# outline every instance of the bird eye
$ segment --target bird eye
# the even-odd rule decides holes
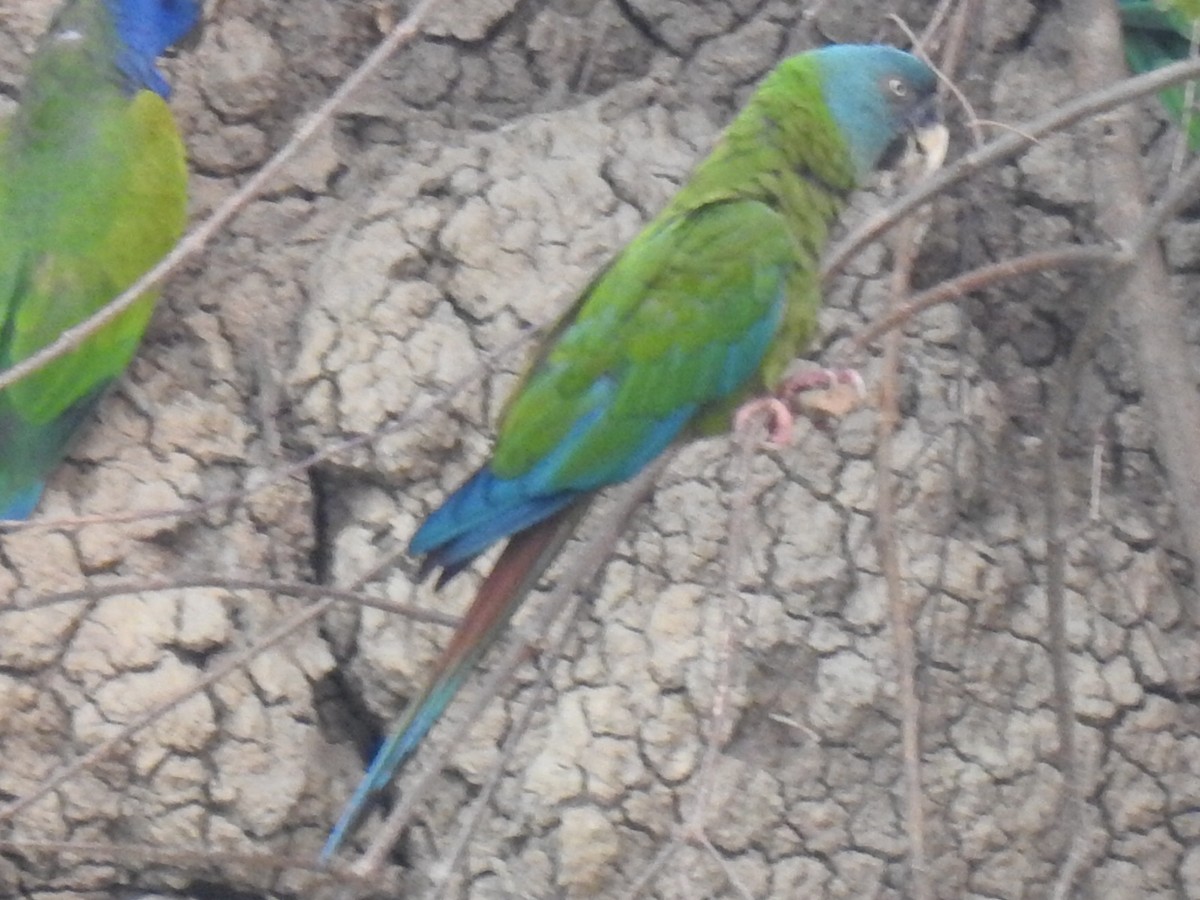
[[[901,78],[893,77],[888,80],[887,85],[888,90],[896,97],[901,98],[907,96],[909,89],[906,83]]]

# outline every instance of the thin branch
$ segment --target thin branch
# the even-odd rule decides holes
[[[1088,316],[1066,362],[1064,373],[1051,384],[1051,409],[1043,451],[1046,506],[1047,602],[1055,713],[1059,742],[1059,765],[1066,788],[1059,817],[1067,847],[1055,886],[1055,896],[1068,896],[1076,880],[1084,876],[1088,788],[1076,743],[1076,720],[1066,622],[1065,571],[1066,564],[1065,491],[1060,459],[1070,413],[1086,363],[1104,334],[1117,298],[1128,298],[1121,311],[1131,331],[1139,375],[1156,428],[1158,444],[1175,497],[1177,512],[1195,564],[1200,565],[1200,485],[1194,469],[1195,434],[1200,432],[1200,405],[1197,401],[1190,356],[1177,330],[1182,311],[1171,291],[1161,253],[1152,242],[1173,203],[1194,187],[1193,179],[1200,178],[1200,161],[1196,162],[1155,208],[1147,209],[1140,148],[1125,116],[1105,123],[1104,140],[1091,140],[1094,151],[1089,161],[1100,227],[1111,235],[1124,233],[1126,221],[1137,223],[1125,249],[1130,261],[1116,276],[1090,278]],[[1071,61],[1076,84],[1116,84],[1124,71],[1121,30],[1115,6],[1108,0],[1065,0],[1064,15],[1074,39]]]
[[[391,434],[408,429],[434,412],[446,408],[453,399],[494,370],[505,357],[527,344],[550,324],[550,318],[533,325],[483,358],[481,362],[456,381],[438,391],[434,397],[399,414],[395,419],[371,432],[328,445],[300,460],[255,479],[254,485],[181,506],[55,519],[45,518],[26,520],[0,520],[0,533],[34,530],[72,530],[94,525],[133,522],[167,518],[193,518],[233,503],[242,502],[272,487],[303,475],[311,468],[343,453],[369,445]]]
[[[85,339],[133,305],[141,294],[161,281],[180,264],[206,246],[269,182],[303,147],[359,87],[394,51],[419,35],[419,24],[439,0],[423,0],[412,11],[296,132],[290,141],[234,194],[221,204],[208,219],[187,234],[167,256],[97,313],[63,333],[53,343],[0,374],[0,391],[80,345]],[[1200,59],[1183,61],[1127,80],[1112,87],[1086,94],[1037,120],[981,148],[907,194],[885,211],[854,231],[827,256],[821,275],[827,279],[840,270],[860,249],[895,224],[912,209],[984,167],[1017,154],[1037,138],[1062,129],[1080,120],[1200,75]]]
[[[1081,96],[1014,130],[970,153],[926,180],[850,233],[827,254],[822,265],[822,279],[828,279],[839,273],[862,248],[893,227],[913,210],[963,180],[992,165],[1017,155],[1040,138],[1064,129],[1082,120],[1156,92],[1167,86],[1200,77],[1200,59],[1180,62]]]
[[[1136,262],[1158,237],[1163,228],[1185,207],[1194,201],[1200,189],[1200,166],[1194,160],[1167,188],[1158,200],[1144,214],[1123,242],[1121,256],[1117,263],[1122,265]]]
[[[134,860],[206,870],[218,864],[276,871],[289,870],[305,871],[330,882],[336,877],[353,877],[347,866],[330,870],[319,868],[310,857],[295,857],[274,853],[253,853],[215,850],[210,847],[201,849],[166,848],[143,844],[11,839],[0,839],[0,851],[28,856],[36,853],[53,854],[58,857],[74,856],[82,859],[107,861],[112,863],[128,865]],[[120,889],[128,889],[128,884],[121,884]],[[122,895],[118,890],[114,895]]]
[[[961,49],[963,24],[966,18],[964,14],[972,0],[965,0],[959,7],[951,26],[951,33],[946,45],[944,64],[935,63],[926,44],[933,30],[959,0],[943,0],[920,39],[901,16],[892,12],[888,16],[907,37],[916,51],[920,51],[923,59],[967,114],[967,126],[971,133],[973,144],[977,147],[983,143],[980,127],[981,123],[970,101],[950,76],[955,66],[958,53]]]
[[[679,847],[678,837],[673,837],[670,841],[661,847],[652,859],[639,874],[626,893],[622,895],[622,900],[637,900],[649,887],[654,878],[663,872]]]
[[[1060,471],[1062,448],[1071,411],[1085,368],[1101,341],[1107,336],[1107,324],[1116,300],[1125,295],[1138,270],[1131,263],[1106,276],[1095,275],[1076,290],[1076,302],[1087,296],[1089,313],[1075,341],[1062,373],[1052,382],[1048,429],[1043,443],[1043,467],[1046,498],[1047,608],[1060,760],[1067,789],[1063,819],[1070,839],[1067,859],[1059,873],[1055,896],[1066,896],[1088,859],[1079,845],[1085,837],[1079,827],[1085,816],[1085,791],[1075,744],[1075,715],[1069,663],[1070,654],[1065,617],[1066,504],[1065,479]],[[1120,252],[1122,262],[1142,259],[1161,228],[1200,187],[1200,159],[1196,159],[1135,225]]]
[[[1176,137],[1175,151],[1173,155],[1171,169],[1172,174],[1177,174],[1181,171],[1191,143],[1191,128],[1195,117],[1196,82],[1189,80],[1184,86],[1182,113],[1179,132]],[[1200,21],[1193,20],[1188,38],[1188,58],[1193,59],[1198,58],[1198,39],[1200,39]]]
[[[694,840],[703,836],[716,778],[716,764],[732,730],[731,695],[734,676],[733,665],[736,650],[741,641],[743,629],[739,622],[745,604],[739,589],[740,573],[749,551],[750,516],[753,494],[751,487],[752,463],[759,449],[764,423],[760,417],[754,415],[731,435],[731,480],[733,487],[728,523],[728,538],[724,552],[722,576],[715,602],[721,616],[720,635],[713,681],[714,691],[704,750],[695,775],[696,793],[683,826],[684,836]]]
[[[563,625],[556,639],[547,649],[551,658],[550,664],[543,667],[527,697],[524,706],[505,739],[500,752],[449,847],[438,859],[432,876],[435,898],[449,895],[452,874],[461,864],[473,837],[480,826],[515,750],[532,723],[534,714],[539,710],[550,685],[550,676],[571,633],[571,626],[577,621],[583,604],[574,596],[560,618]],[[474,723],[494,697],[484,690],[465,721]]]
[[[966,44],[966,35],[969,23],[974,21],[978,0],[962,0],[958,5],[950,22],[941,61],[942,68],[947,74],[945,83],[966,114],[967,118],[967,126],[971,135],[972,144],[976,149],[983,144],[982,121],[971,103],[952,76],[956,72]]]
[[[228,577],[229,578],[164,579],[156,581],[130,581],[91,586],[80,589],[41,596],[30,602],[10,607],[0,604],[0,609],[14,609],[27,610],[83,600],[96,601],[115,596],[210,588],[231,591],[255,591],[319,601],[326,598],[355,606],[373,608],[419,621],[454,628],[460,623],[459,618],[424,607],[390,601],[355,590],[343,590],[327,586],[296,582]]]
[[[742,900],[755,900],[753,894],[724,857],[705,834],[702,833],[696,836],[696,841],[701,848],[705,849],[721,871],[729,885]]]
[[[856,333],[851,340],[851,346],[856,353],[861,351],[884,335],[903,325],[920,313],[941,304],[961,299],[970,294],[994,287],[1000,283],[1011,279],[1041,272],[1100,266],[1106,267],[1117,264],[1119,247],[1103,245],[1065,245],[982,266],[942,282],[931,288],[911,296],[905,303],[892,306],[879,318]]]
[[[523,629],[517,637],[518,646],[524,645],[525,652],[520,661],[529,658],[532,642],[540,639],[539,634],[557,628],[557,633],[543,652],[547,659],[526,699],[520,714],[513,723],[490,772],[447,851],[442,854],[436,864],[438,875],[434,878],[436,895],[443,896],[449,889],[451,876],[461,863],[499,785],[508,764],[529,728],[549,689],[551,676],[562,656],[563,650],[584,607],[580,593],[586,585],[581,581],[555,622],[548,616],[543,630],[538,622],[533,629]],[[483,710],[511,678],[515,668],[494,681],[495,693],[484,689],[476,700],[477,706],[466,718],[469,722],[477,721]],[[644,491],[636,496],[630,510],[644,499],[653,488],[653,481],[646,483]],[[548,611],[553,612],[560,605],[548,600]],[[604,563],[611,553],[612,545],[606,543]],[[628,516],[618,516],[616,520],[624,523]],[[621,532],[614,530],[613,544]]]
[[[187,699],[208,688],[250,662],[265,650],[282,641],[330,609],[336,601],[326,599],[314,604],[275,628],[240,652],[218,663],[210,672],[187,687],[155,705],[137,717],[118,732],[72,762],[60,767],[56,772],[42,781],[37,788],[0,809],[0,822],[10,820],[65,783],[107,757],[137,733],[149,727],[176,708]]]
[[[881,375],[876,463],[877,493],[875,534],[881,566],[886,580],[893,642],[899,679],[898,693],[901,706],[901,729],[905,795],[905,829],[908,837],[913,896],[919,900],[932,900],[934,895],[927,861],[921,763],[920,730],[921,711],[916,686],[917,657],[911,619],[911,605],[904,587],[897,538],[896,511],[896,483],[892,439],[900,419],[899,406],[900,332],[888,331],[884,344],[883,370]],[[910,218],[902,224],[896,236],[895,261],[891,279],[893,302],[907,293],[919,248],[922,223]]]
[[[1136,263],[1166,225],[1186,206],[1193,201],[1200,190],[1200,168],[1195,162],[1167,187],[1159,199],[1132,228],[1127,238],[1113,245],[1065,245],[986,265],[948,280],[913,296],[905,303],[889,311],[853,336],[850,347],[856,352],[862,351],[881,336],[902,325],[921,312],[933,307],[997,285],[1006,280],[1040,272],[1077,268],[1102,267],[1108,269],[1121,269]]]

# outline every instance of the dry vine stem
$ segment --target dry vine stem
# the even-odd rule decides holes
[[[900,680],[901,732],[904,765],[905,817],[913,896],[919,900],[932,900],[934,892],[929,876],[922,781],[920,728],[921,714],[916,685],[917,659],[912,621],[912,605],[904,588],[896,525],[896,479],[893,464],[893,436],[899,422],[900,334],[894,330],[886,336],[880,386],[880,410],[876,459],[877,498],[875,530],[880,562],[887,585],[892,638]],[[903,222],[893,235],[892,303],[908,293],[916,260],[927,225],[928,215],[911,217]]]

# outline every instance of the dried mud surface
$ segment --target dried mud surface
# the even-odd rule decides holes
[[[42,519],[173,508],[249,489],[317,449],[399,423],[377,440],[205,513],[9,533],[0,547],[0,798],[13,799],[302,610],[312,598],[213,582],[246,579],[346,588],[402,547],[422,515],[484,458],[499,407],[523,363],[518,351],[433,410],[448,388],[561,307],[669,195],[753,84],[779,57],[829,39],[896,39],[887,11],[923,26],[929,3],[823,3],[812,18],[784,0],[470,1],[435,15],[424,38],[402,50],[214,245],[173,277],[139,356],[47,492]],[[430,744],[441,778],[398,850],[379,895],[423,896],[470,803],[498,763],[504,776],[444,897],[623,897],[672,841],[701,788],[708,794],[707,847],[683,845],[650,878],[645,897],[910,897],[897,675],[888,597],[873,537],[877,413],[870,407],[755,460],[745,488],[725,440],[685,448],[630,524],[560,659],[543,655],[453,749],[440,742],[464,714],[459,703]],[[903,413],[895,448],[904,588],[916,614],[927,849],[937,897],[1050,898],[1068,853],[1048,628],[1041,450],[1048,394],[1085,310],[1065,306],[1067,278],[1049,275],[926,313],[905,328]],[[448,631],[386,611],[343,604],[198,694],[18,816],[3,838],[112,845],[107,856],[8,846],[0,857],[0,895],[27,898],[334,896],[313,873],[206,855],[239,851],[312,859],[362,770],[363,756],[417,687]],[[1200,658],[1185,610],[1195,600],[1124,337],[1115,326],[1084,379],[1061,472],[1069,484],[1066,613],[1085,814],[1081,897],[1200,897]],[[227,0],[212,8],[199,46],[167,62],[193,166],[193,218],[198,220],[260,165],[380,38],[372,4]],[[1080,148],[1064,135],[939,200],[918,283],[1052,243],[1093,237],[1090,187]],[[1024,0],[982,3],[958,83],[983,119],[1026,120],[1075,92],[1063,64],[1069,45],[1061,18]],[[875,245],[829,288],[821,360],[886,305],[890,257]],[[12,104],[50,0],[6,0],[0,11],[0,110]],[[403,554],[363,587],[377,598],[461,612],[476,574],[435,595]],[[699,772],[729,619],[739,626],[730,695],[733,736],[710,774]],[[731,502],[741,489],[753,493],[736,603],[721,602]],[[1178,289],[1195,291],[1200,223],[1183,219],[1164,239]],[[499,750],[543,666],[553,688],[508,759]],[[1153,103],[1143,105],[1146,141],[1159,176],[1171,151]],[[24,608],[54,591],[117,587],[100,597]],[[1098,517],[1089,517],[1096,435],[1103,436]],[[850,222],[885,204],[887,187],[860,196]],[[135,845],[196,852],[184,862],[134,853]],[[967,147],[957,112],[954,153]],[[149,591],[162,581],[203,585]]]

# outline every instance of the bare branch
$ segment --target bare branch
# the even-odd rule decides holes
[[[888,310],[884,315],[855,334],[851,341],[854,351],[861,351],[884,335],[905,324],[918,314],[940,304],[961,299],[969,294],[990,288],[1010,279],[1040,272],[1060,270],[1078,267],[1106,266],[1116,265],[1118,249],[1112,246],[1088,246],[1066,245],[1054,249],[1039,251],[984,266],[942,282],[931,288],[910,297],[907,301]]]
[[[431,609],[390,601],[353,590],[343,590],[328,586],[282,581],[229,577],[188,579],[182,578],[154,581],[132,581],[89,586],[85,588],[42,596],[14,608],[25,610],[84,600],[95,601],[121,595],[172,592],[189,589],[212,588],[230,591],[256,591],[270,594],[290,596],[316,601],[328,599],[362,607],[374,608],[420,621],[454,628],[460,623],[458,618]],[[0,609],[10,608],[0,604]]]
[[[840,271],[866,245],[894,226],[914,209],[979,171],[1017,155],[1037,140],[1097,114],[1120,106],[1176,83],[1200,77],[1200,59],[1180,62],[1081,96],[1026,124],[1014,126],[1014,130],[971,153],[929,178],[852,232],[826,255],[822,268],[822,277],[828,279]]]

